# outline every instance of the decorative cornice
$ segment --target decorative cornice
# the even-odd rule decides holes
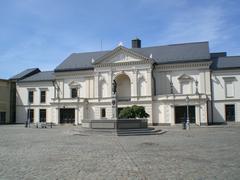
[[[166,71],[177,69],[185,69],[189,68],[200,69],[210,69],[209,66],[211,65],[211,61],[206,61],[208,62],[204,61],[206,62],[202,61],[204,62],[194,62],[184,63],[168,64],[161,64],[155,65],[155,69],[157,70]]]
[[[114,63],[110,63],[98,64],[94,66],[96,67],[111,67],[124,66],[128,66],[142,64],[149,64],[150,62],[146,60],[142,60],[144,61],[138,61],[126,62]]]

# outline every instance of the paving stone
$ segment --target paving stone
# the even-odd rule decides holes
[[[80,127],[72,126],[58,126],[51,129],[46,129],[26,128],[22,125],[8,125],[6,126],[0,126],[0,179],[8,180],[21,179],[68,179],[91,179],[95,180],[130,179],[200,179],[239,179],[240,175],[240,126],[223,126],[203,128],[196,127],[189,130],[190,131],[183,130],[179,127],[156,127],[163,130],[167,133],[151,136],[119,136],[115,133],[107,132],[97,132],[84,129]]]

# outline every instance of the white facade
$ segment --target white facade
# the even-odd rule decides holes
[[[220,122],[218,123],[226,122],[226,105],[234,105],[235,111],[235,120],[236,122],[240,122],[240,73],[239,69],[223,70],[214,71],[212,74],[212,89],[214,102],[213,103],[213,115],[215,118],[215,122]]]
[[[59,72],[55,72],[55,79],[47,81],[24,81],[17,83],[17,123],[24,123],[27,118],[27,113],[28,109],[34,109],[34,122],[40,122],[39,113],[40,109],[46,109],[46,122],[61,123],[61,111],[68,110],[74,112],[74,124],[81,124],[84,119],[111,119],[113,116],[112,99],[112,82],[116,79],[118,96],[119,100],[118,107],[121,108],[133,105],[140,105],[145,107],[146,112],[151,116],[147,119],[149,124],[162,124],[173,125],[180,122],[186,116],[185,111],[187,105],[191,106],[193,122],[199,125],[206,125],[212,122],[225,122],[225,104],[234,104],[236,109],[236,121],[240,121],[240,88],[239,84],[240,80],[240,76],[239,71],[216,71],[212,72],[210,69],[211,61],[192,61],[187,63],[155,64],[150,60],[132,53],[120,48],[113,53],[97,62],[93,60],[94,68],[89,70]],[[46,90],[46,103],[40,103],[40,90]],[[28,92],[33,90],[34,94],[33,103],[28,103]],[[71,98],[71,88],[77,88],[77,97]],[[226,97],[226,85],[228,88],[228,95],[232,97]],[[103,108],[106,116],[102,117]],[[189,96],[189,102],[185,101]]]

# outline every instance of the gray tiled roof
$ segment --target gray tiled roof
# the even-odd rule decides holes
[[[54,71],[42,71],[44,72],[40,72],[36,74],[34,74],[34,75],[24,79],[18,82],[28,82],[43,81],[51,81],[55,79]]]
[[[225,57],[221,57],[217,59],[213,59],[213,63],[212,63],[211,67],[213,70],[222,69],[227,69],[240,68],[240,56],[229,56]]]
[[[203,60],[210,59],[209,47],[208,42],[197,42],[193,43],[177,44],[172,45],[160,46],[140,48],[131,48],[131,50],[142,55],[146,57],[149,57],[151,53],[153,58],[157,63],[173,63],[190,61]],[[88,69],[93,68],[92,62],[92,58],[95,59],[95,60],[112,51],[101,51],[99,52],[76,53],[71,54],[67,59],[66,59],[58,66],[56,67],[55,71],[68,71],[75,70]]]
[[[186,61],[203,60],[210,59],[209,47],[208,42],[198,42],[194,43],[176,44],[171,45],[161,46],[150,47],[142,48],[137,48],[131,49],[134,51],[144,55],[144,56],[149,57],[151,53],[152,54],[152,58],[157,62],[155,63],[169,63]]]
[[[32,75],[41,71],[37,68],[29,68],[31,69],[27,69],[16,75],[15,75],[9,79],[13,80],[20,80]]]
[[[100,51],[98,52],[94,52],[78,53],[74,53],[72,54],[59,65],[56,67],[55,71],[68,70],[77,70],[93,68],[92,62],[92,58],[96,60],[97,59],[104,55],[110,51]]]

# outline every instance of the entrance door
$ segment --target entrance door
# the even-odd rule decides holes
[[[75,109],[60,109],[60,123],[74,123],[75,121]]]
[[[180,123],[184,123],[182,122],[186,121],[187,117],[187,106],[179,106],[175,107],[175,122],[176,124]],[[189,117],[190,123],[195,123],[195,106],[189,106]]]
[[[226,117],[226,121],[235,121],[235,105],[225,105],[225,111]]]

